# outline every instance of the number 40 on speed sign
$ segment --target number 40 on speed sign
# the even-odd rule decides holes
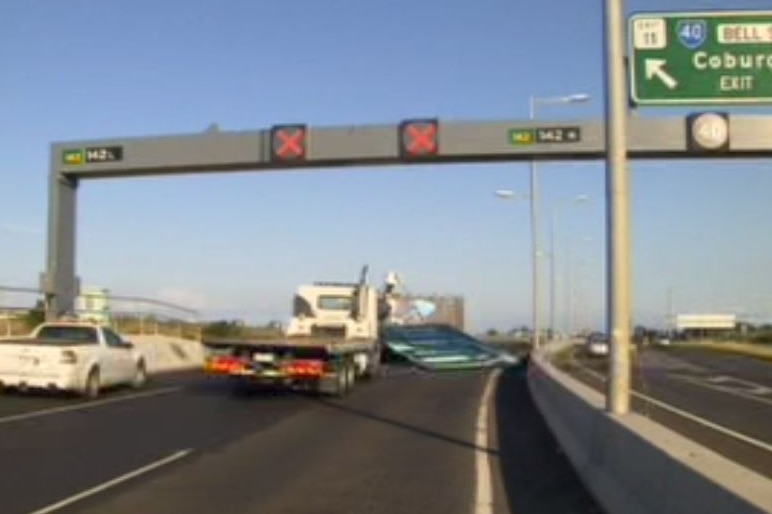
[[[728,150],[730,142],[729,117],[726,113],[706,112],[702,113],[694,113],[686,117],[687,131],[687,146],[690,151],[703,152],[719,152]]]

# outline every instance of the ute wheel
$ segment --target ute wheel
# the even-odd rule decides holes
[[[88,399],[94,399],[98,397],[100,393],[101,387],[99,371],[98,369],[94,368],[89,373],[87,377],[83,392],[83,396]]]
[[[137,365],[134,377],[131,383],[131,386],[136,389],[140,389],[146,384],[147,380],[147,370],[144,361],[140,361]]]

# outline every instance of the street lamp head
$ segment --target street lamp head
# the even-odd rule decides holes
[[[588,94],[580,93],[579,94],[575,94],[569,95],[565,97],[567,102],[572,103],[580,103],[589,101],[590,97]]]
[[[575,196],[574,201],[578,203],[584,203],[589,201],[590,199],[588,195],[584,194],[580,194]]]
[[[514,191],[505,189],[499,189],[494,192],[495,195],[500,198],[505,199],[512,199],[516,197],[516,193]]]

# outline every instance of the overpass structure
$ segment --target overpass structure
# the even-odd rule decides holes
[[[263,130],[240,132],[210,131],[192,134],[64,142],[53,143],[51,147],[47,260],[39,283],[46,299],[47,316],[52,317],[71,310],[80,287],[76,272],[76,212],[78,187],[82,180],[198,173],[218,173],[244,171],[285,171],[362,166],[481,163],[540,160],[562,161],[601,160],[606,156],[605,125],[602,120],[570,120],[562,122],[540,122],[516,120],[446,122],[433,118],[407,120],[395,125],[312,127],[302,124],[277,125]],[[650,118],[629,117],[627,152],[630,158],[659,159],[772,156],[772,116],[729,116],[723,113],[698,113],[684,117]]]

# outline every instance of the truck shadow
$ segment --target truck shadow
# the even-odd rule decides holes
[[[485,448],[478,446],[472,441],[448,435],[438,431],[402,421],[384,416],[371,411],[345,404],[340,400],[336,400],[321,398],[315,398],[315,401],[327,408],[339,411],[348,415],[354,416],[380,423],[416,434],[446,442],[461,447],[477,451],[482,451],[494,455],[498,453],[497,449]]]
[[[224,380],[220,377],[204,377],[186,385],[185,389],[187,393],[197,396],[225,398],[228,398],[234,401],[279,400],[298,396],[302,392],[276,386],[241,383],[234,381]]]

